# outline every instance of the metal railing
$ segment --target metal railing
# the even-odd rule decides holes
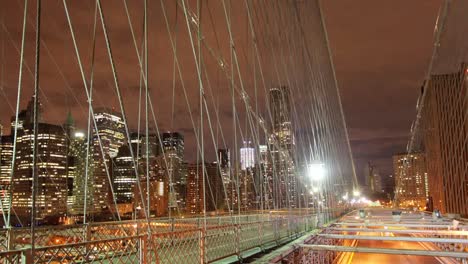
[[[468,263],[468,234],[466,230],[468,223],[462,219],[455,220],[446,218],[435,218],[426,213],[405,212],[400,218],[394,219],[389,209],[379,211],[390,213],[376,216],[368,214],[361,217],[357,210],[343,217],[302,242],[292,247],[289,251],[269,260],[272,263],[347,263],[352,259],[352,255],[345,253],[347,252],[420,256],[432,256],[448,263]],[[359,246],[360,240],[383,241],[400,241],[418,243],[422,249],[391,248],[376,248]],[[372,207],[372,212],[380,210]]]
[[[155,219],[148,222],[139,220],[118,222],[94,223],[84,225],[41,227],[36,228],[35,242],[31,241],[30,230],[25,228],[2,230],[0,259],[0,263],[185,263],[208,263],[232,256],[243,257],[243,252],[256,248],[261,251],[267,247],[273,247],[296,238],[303,233],[314,228],[317,218],[314,214],[284,215],[260,214],[231,217],[227,216],[220,217],[180,219]],[[34,252],[31,248],[31,243],[35,243]],[[206,229],[204,224],[206,220]]]

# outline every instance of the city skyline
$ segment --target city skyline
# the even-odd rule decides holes
[[[438,1],[429,3],[425,1],[393,1],[382,5],[373,1],[364,1],[357,4],[353,1],[348,0],[337,3],[326,1],[322,4],[328,28],[332,52],[336,66],[337,76],[347,120],[351,142],[360,182],[364,182],[363,168],[368,161],[373,161],[381,170],[382,175],[386,176],[392,173],[391,155],[405,150],[406,140],[411,123],[420,84],[424,76],[425,67],[430,56],[433,25],[440,5]],[[43,60],[51,65],[51,76],[57,76],[53,82],[43,78],[45,93],[52,95],[47,100],[60,112],[72,111],[79,127],[86,127],[86,114],[70,93],[67,87],[80,91],[79,97],[80,101],[84,95],[77,75],[72,74],[76,67],[63,67],[66,62],[61,59],[63,54],[72,53],[71,46],[58,45],[45,30],[44,41],[54,59],[49,59],[49,52],[44,51]],[[194,146],[193,128],[182,124],[190,124],[190,121],[179,116],[187,114],[182,102],[177,102],[176,122],[171,121],[170,106],[157,107],[161,131],[180,131],[187,135],[187,145]],[[19,20],[21,7],[17,2],[5,3],[6,17],[4,24],[9,33],[3,32],[7,48],[14,48],[12,42],[19,43]],[[172,76],[172,70],[157,64],[149,67],[156,71],[150,87],[156,98],[171,97],[172,81],[164,76]],[[15,87],[18,66],[10,67],[4,72],[3,85],[7,97],[13,99],[15,95],[9,92]],[[348,31],[352,31],[356,34],[352,39],[366,39],[359,42],[370,47],[366,49],[368,56],[363,56],[362,49],[349,44]],[[124,89],[138,93],[138,81],[130,78],[125,74],[122,79]],[[56,31],[67,31],[64,18],[60,18],[63,23],[51,22],[47,17],[44,21]],[[8,127],[7,121],[12,113],[6,103],[0,109],[5,116],[0,116],[1,123]],[[96,81],[98,94],[100,90],[112,94],[109,82]],[[410,20],[409,27],[399,27],[399,31],[388,35],[384,29],[399,25]],[[399,99],[385,100],[394,88],[406,96]],[[112,105],[105,103],[104,96],[96,96],[96,106],[109,107],[117,106],[115,101]],[[51,112],[46,112],[47,119],[54,123],[62,122],[61,117]],[[159,28],[149,36],[152,44],[157,34],[167,35],[164,28]],[[376,118],[375,113],[386,114],[392,125],[386,125],[382,123],[383,118]],[[79,4],[70,3],[74,9],[93,8],[88,3]],[[110,18],[115,14],[121,15],[123,10],[109,6]],[[54,65],[54,60],[69,80],[65,83]],[[58,5],[51,5],[43,12],[54,12],[63,8]],[[385,11],[391,9],[400,17],[399,21],[391,20],[392,15]],[[7,56],[7,62],[16,61],[18,54],[13,52]],[[129,3],[130,11],[137,15],[140,11],[135,4]],[[90,38],[82,24],[81,38]],[[398,38],[406,39],[404,47],[395,43]],[[405,64],[408,71],[400,72],[398,65]],[[27,63],[32,63],[32,54],[26,53]],[[169,50],[168,43],[160,43],[159,47]],[[26,92],[21,104],[26,103],[30,94]],[[411,61],[406,60],[408,52],[415,55]],[[136,64],[135,57],[128,57],[127,62]],[[68,99],[62,100],[51,94],[64,95]],[[414,20],[412,14],[417,11],[420,19]],[[226,109],[222,111],[224,117],[231,116]],[[215,155],[215,148],[206,148],[211,154]],[[117,50],[122,51],[121,44],[114,44]],[[32,27],[28,24],[27,33],[32,34]],[[404,81],[397,82],[397,76],[402,76]],[[99,64],[106,64],[105,58],[101,58]],[[129,30],[119,24],[120,31]],[[366,103],[352,103],[356,99]],[[274,86],[282,83],[271,83],[267,86]],[[176,92],[181,95],[179,83]],[[366,82],[362,86],[356,79]],[[131,116],[135,117],[137,112],[131,111]],[[100,44],[97,48],[102,51],[104,47]],[[358,57],[360,62],[356,67],[355,63]],[[32,87],[28,78],[24,81]],[[218,84],[225,87],[227,83],[223,82]],[[368,32],[379,34],[378,38]],[[137,99],[128,99],[134,104]],[[132,128],[137,128],[136,124],[130,124]],[[373,23],[366,23],[374,17]],[[374,93],[375,88],[382,92]],[[193,156],[197,152],[188,152]],[[400,102],[404,105],[395,107]],[[151,7],[157,10],[158,5]],[[88,49],[83,45],[83,51]],[[343,16],[343,9],[347,14]]]
[[[177,0],[143,1],[86,0],[80,1],[0,0],[0,227],[0,263],[303,263],[450,263],[468,260],[468,118],[468,0],[407,1],[343,0]]]

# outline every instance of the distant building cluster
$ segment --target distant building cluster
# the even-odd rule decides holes
[[[402,153],[393,156],[393,163],[395,179],[395,192],[402,206],[411,206],[423,209],[427,206],[429,192],[428,185],[428,177],[425,154],[423,153]]]
[[[365,171],[364,171],[366,179],[366,186],[368,189],[367,191],[371,193],[383,193],[384,191],[383,185],[382,178],[376,166],[369,161],[365,167]]]
[[[35,221],[46,223],[58,223],[72,220],[76,222],[83,221],[83,217],[97,221],[107,219],[118,214],[123,219],[177,215],[194,215],[216,211],[220,212],[259,209],[261,199],[265,208],[297,207],[299,202],[293,157],[294,139],[291,122],[290,95],[287,86],[270,89],[270,107],[272,114],[271,132],[264,145],[246,140],[239,150],[239,161],[234,161],[231,149],[219,149],[214,162],[198,163],[188,163],[184,156],[184,136],[178,132],[167,132],[160,134],[144,134],[137,131],[128,135],[122,114],[110,108],[94,109],[90,129],[78,130],[70,112],[67,116],[63,125],[43,123],[40,106],[37,116],[38,122],[34,122],[34,105],[32,99],[28,104],[27,108],[11,118],[11,130],[8,136],[0,128],[0,201],[5,211],[11,209],[13,223],[24,225],[30,223],[32,210],[35,210]],[[33,144],[37,128],[37,147]],[[33,209],[33,190],[35,205]]]
[[[395,173],[405,164],[400,164],[405,157],[401,156],[394,158],[395,176],[399,196],[404,201],[409,194],[427,198],[427,210],[438,209],[445,213],[453,213],[468,217],[468,142],[467,138],[468,132],[468,67],[463,63],[457,72],[447,74],[433,75],[427,84],[427,90],[422,89],[421,94],[426,100],[418,100],[418,108],[422,107],[421,116],[421,153],[412,153],[406,156],[405,162],[412,166],[405,166],[409,169],[401,172],[401,176]]]

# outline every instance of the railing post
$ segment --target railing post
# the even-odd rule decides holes
[[[263,233],[264,235],[263,228],[263,224],[264,222],[262,221],[260,222],[259,223],[259,246],[263,252]]]
[[[6,246],[7,250],[11,250],[15,248],[13,243],[15,239],[14,238],[14,230],[10,227],[9,227],[6,232],[6,240],[7,238],[6,244],[7,242]]]
[[[145,239],[145,236],[141,236],[138,238],[139,242],[139,263],[145,264],[148,263],[147,260],[147,256],[148,252],[147,247],[148,246],[146,242],[150,240]]]
[[[279,243],[278,238],[279,240],[278,225],[279,225],[278,220],[281,218],[277,218],[273,220],[274,227],[275,241],[278,246]]]
[[[241,244],[240,246],[241,241],[240,234],[240,224],[235,224],[236,243],[236,256],[237,254],[239,261],[241,258],[240,252]]]
[[[24,248],[22,252],[21,253],[21,264],[27,264],[34,263],[33,253],[31,248]]]
[[[200,254],[200,263],[202,264],[206,263],[206,255],[205,238],[205,232],[203,228],[199,228],[199,244],[200,250],[199,248]]]
[[[88,256],[90,255],[89,253],[90,249],[89,242],[90,242],[92,237],[91,236],[91,227],[88,223],[84,225],[84,242],[86,242],[85,250],[84,255],[84,260],[87,261],[88,261]]]

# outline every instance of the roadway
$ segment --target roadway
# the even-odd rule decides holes
[[[354,263],[365,264],[383,263],[418,264],[436,264],[445,263],[442,258],[427,256],[397,255],[385,254],[365,253],[343,252],[338,263],[350,264]],[[402,249],[427,250],[431,247],[430,243],[413,242],[403,241],[391,241],[369,240],[348,240],[344,242],[346,246],[358,247],[375,248]],[[388,236],[394,236],[394,234],[390,232],[357,232],[356,235],[367,236],[379,236],[383,237]],[[371,211],[371,216],[378,218],[380,213],[384,217],[389,217],[383,215],[391,212],[389,211],[384,212],[380,211]],[[403,234],[398,234],[398,236],[406,236]]]
[[[351,264],[351,263],[362,264],[387,263],[414,264],[440,264],[439,260],[434,257],[422,256],[395,255],[385,254],[356,253],[355,253],[347,252],[343,257],[340,263]],[[419,242],[393,241],[386,241],[364,240],[355,241],[353,246],[360,247],[380,248],[401,249],[407,249],[426,250]],[[373,232],[361,232],[358,234],[368,236],[377,235]]]

